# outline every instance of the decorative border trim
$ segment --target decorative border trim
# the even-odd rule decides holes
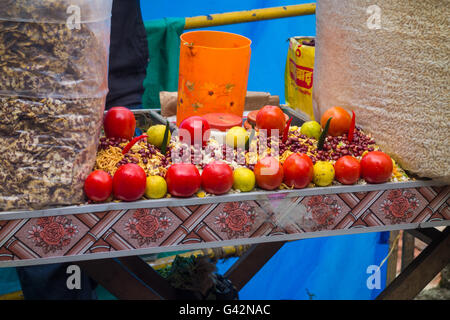
[[[302,196],[286,193],[278,193],[260,200],[221,202],[184,206],[174,206],[155,208],[141,208],[63,215],[0,221],[0,267],[16,266],[119,257],[172,251],[290,240],[349,234],[432,227],[450,225],[450,186],[379,190],[364,192],[325,194]]]

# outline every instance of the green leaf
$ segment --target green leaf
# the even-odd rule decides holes
[[[330,117],[327,121],[324,129],[322,133],[319,138],[318,145],[318,150],[322,150],[325,140],[326,137],[329,129],[329,127],[332,117]]]
[[[166,126],[165,130],[162,144],[161,149],[161,154],[165,155],[167,147],[168,138],[169,130],[170,132],[169,126],[169,122],[170,121],[166,120]]]

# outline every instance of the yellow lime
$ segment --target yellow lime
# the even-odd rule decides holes
[[[154,125],[150,127],[147,131],[148,138],[147,139],[148,143],[149,143],[159,148],[163,147],[162,146],[166,126],[164,125],[158,124],[160,125]],[[168,144],[171,138],[171,134],[169,130],[168,136],[167,143]]]
[[[321,132],[321,126],[318,122],[314,121],[307,121],[301,126],[300,133],[307,136],[307,137],[312,138],[312,137],[318,140],[320,136]]]
[[[255,186],[255,176],[252,170],[249,169],[244,167],[240,167],[242,168],[238,168],[233,171],[233,177],[234,181],[233,186],[234,189],[239,190],[243,192],[247,192],[253,190]]]
[[[239,147],[240,148],[244,148],[247,141],[249,139],[247,131],[242,127],[238,126],[235,126],[228,130],[226,134],[226,144],[230,146],[231,147],[235,148]]]
[[[334,166],[329,162],[325,161],[319,161],[315,163],[313,168],[314,170],[313,182],[318,186],[324,187],[332,184],[335,174]]]
[[[148,198],[153,199],[157,199],[161,198],[165,196],[167,192],[167,184],[164,178],[160,176],[149,176],[146,181],[146,185],[145,196]]]

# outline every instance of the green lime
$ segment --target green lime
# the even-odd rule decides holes
[[[239,147],[240,148],[244,148],[246,143],[249,138],[248,133],[244,128],[239,126],[235,126],[228,130],[226,134],[226,144],[231,147],[235,148]]]
[[[313,178],[313,182],[318,186],[322,187],[330,185],[333,181],[335,174],[334,166],[330,162],[324,161],[318,161],[314,164],[313,168],[314,172]]]
[[[165,125],[158,124],[160,125],[154,125],[150,127],[147,131],[148,138],[147,139],[148,143],[149,143],[161,149],[163,141],[166,127]],[[167,142],[168,144],[171,138],[171,134],[169,130]]]
[[[234,189],[239,190],[243,192],[247,192],[253,190],[255,186],[255,176],[252,170],[249,169],[244,167],[240,167],[242,168],[238,168],[233,171],[233,177],[234,181],[233,186]]]
[[[157,199],[161,198],[165,196],[167,192],[167,184],[164,178],[160,176],[148,176],[146,180],[146,185],[145,196],[148,198],[153,199]]]
[[[321,132],[322,129],[320,124],[318,122],[314,121],[307,121],[301,126],[300,133],[310,138],[314,138],[318,140],[320,136]]]

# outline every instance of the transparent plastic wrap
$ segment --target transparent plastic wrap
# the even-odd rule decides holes
[[[435,0],[397,0],[376,2],[365,0],[319,0],[317,6],[317,34],[313,99],[314,110],[317,120],[326,109],[336,105],[355,110],[358,124],[366,131],[371,133],[381,147],[392,156],[405,169],[419,176],[450,181],[450,93],[449,88],[450,44],[450,20],[449,1]]]
[[[59,0],[0,0],[0,210],[34,209],[84,203],[83,184],[94,165],[107,91],[107,78],[110,34],[110,23],[112,0]]]

